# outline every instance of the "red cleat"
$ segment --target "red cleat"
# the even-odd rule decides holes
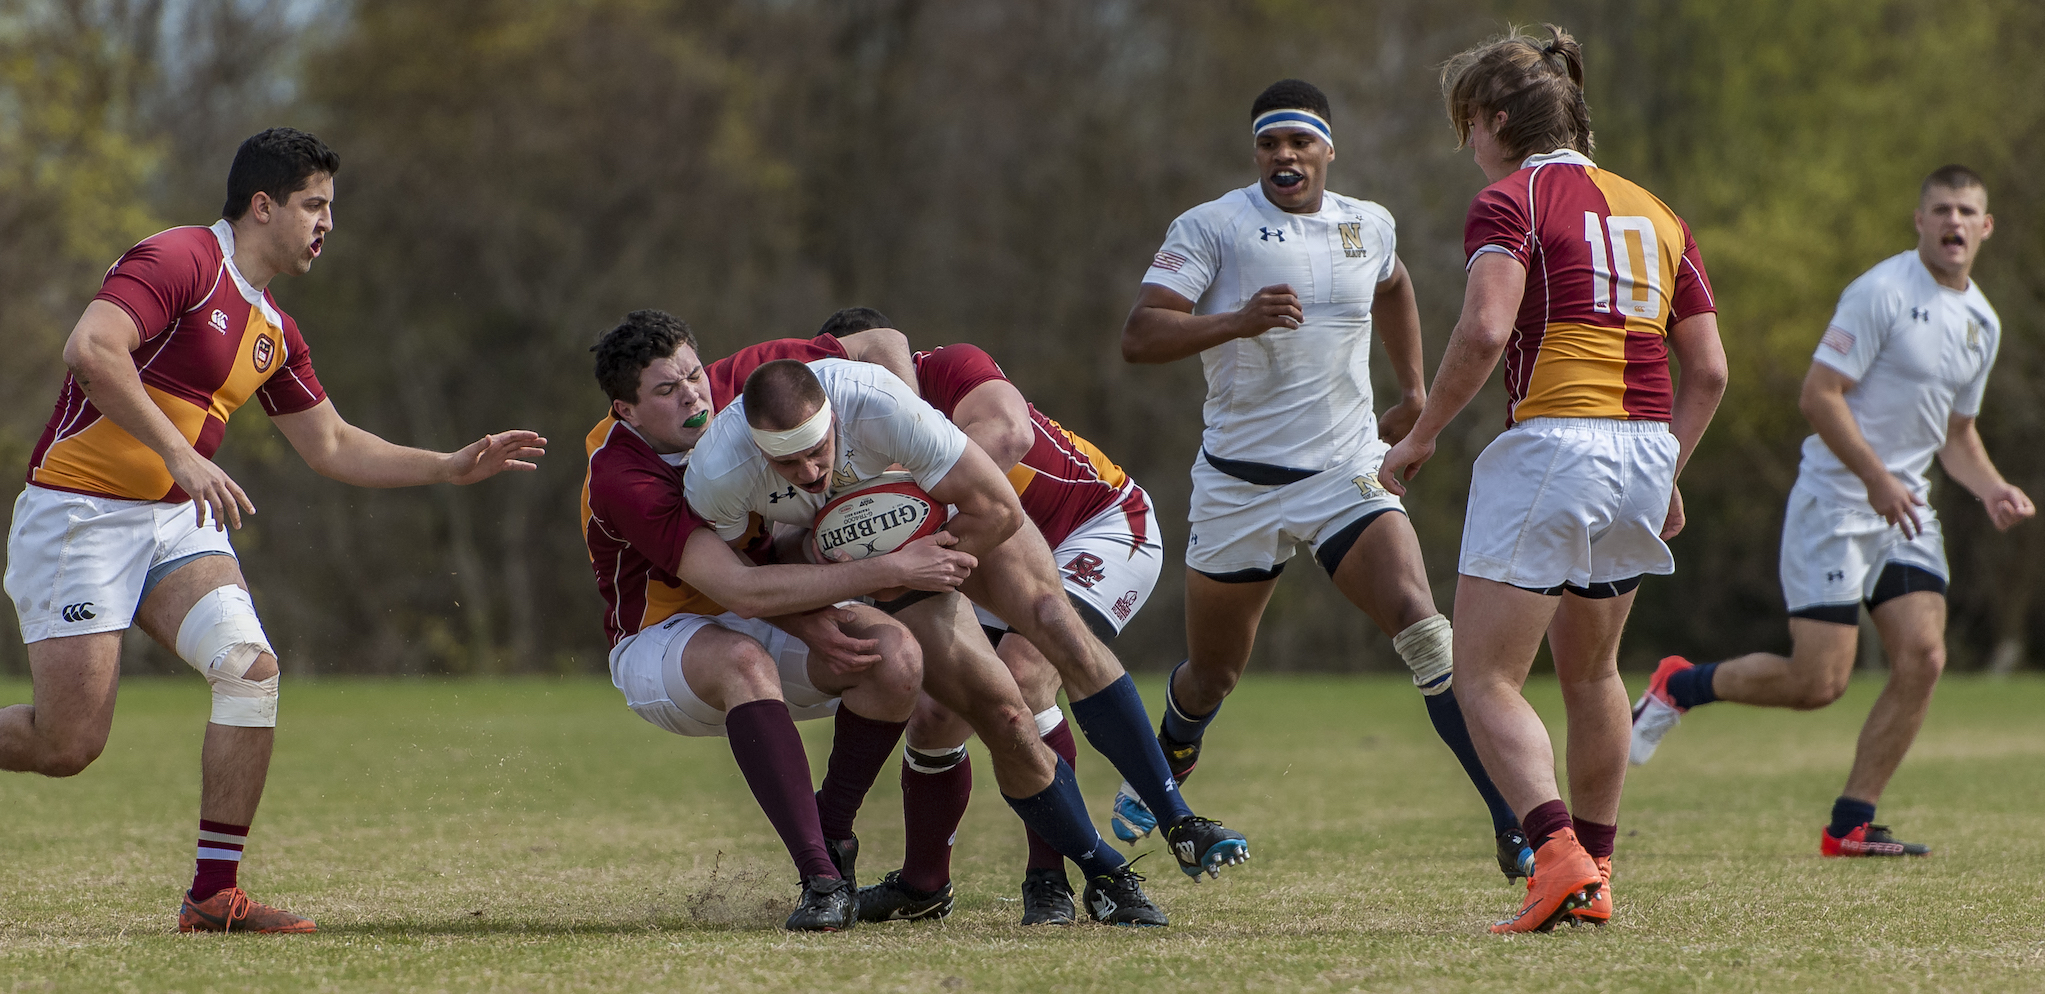
[[[1673,675],[1692,668],[1694,664],[1680,656],[1669,656],[1662,659],[1652,677],[1647,689],[1635,704],[1632,713],[1633,721],[1628,761],[1633,765],[1642,765],[1650,759],[1664,737],[1673,729],[1687,709],[1676,706],[1668,690],[1668,682]]]
[[[1590,906],[1604,881],[1597,864],[1581,846],[1572,828],[1564,827],[1551,836],[1536,852],[1534,875],[1529,878],[1527,899],[1514,918],[1495,923],[1489,927],[1493,933],[1548,932],[1569,912]]]
[[[303,934],[317,931],[312,920],[253,901],[240,887],[232,887],[218,892],[204,901],[193,902],[187,892],[182,903],[178,926],[180,932],[242,932]]]
[[[1593,857],[1604,883],[1591,897],[1590,904],[1567,913],[1573,923],[1603,926],[1608,923],[1612,914],[1611,877],[1611,857]]]
[[[1827,857],[1885,857],[1930,855],[1931,849],[1926,845],[1901,842],[1892,836],[1885,825],[1864,824],[1853,829],[1843,838],[1832,837],[1828,826],[1821,828],[1821,854]]]

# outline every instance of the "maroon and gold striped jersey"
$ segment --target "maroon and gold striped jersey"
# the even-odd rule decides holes
[[[1585,417],[1662,421],[1671,420],[1672,388],[1666,339],[1671,326],[1695,314],[1716,311],[1699,251],[1685,222],[1653,195],[1569,149],[1528,158],[1524,167],[1482,191],[1472,204],[1466,221],[1465,248],[1469,264],[1491,251],[1507,254],[1526,268],[1526,288],[1504,359],[1510,423],[1537,417]]]

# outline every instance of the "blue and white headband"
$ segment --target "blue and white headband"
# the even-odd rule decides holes
[[[1256,117],[1253,122],[1253,138],[1261,136],[1266,131],[1283,128],[1311,130],[1332,148],[1332,131],[1327,121],[1312,112],[1298,109],[1279,109],[1270,111]]]

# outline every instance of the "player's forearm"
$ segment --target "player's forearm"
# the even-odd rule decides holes
[[[1670,330],[1671,346],[1680,365],[1680,375],[1673,400],[1671,431],[1680,443],[1676,472],[1679,477],[1694,452],[1720,403],[1729,380],[1729,371],[1717,330],[1715,314],[1705,313],[1687,318]]]
[[[1949,432],[1948,442],[1938,452],[1939,462],[1948,476],[1978,498],[1986,500],[2007,483],[1986,452],[1984,445],[1971,419],[1962,430]]]
[[[1474,398],[1488,380],[1510,334],[1511,327],[1490,327],[1478,322],[1461,322],[1452,334],[1423,410],[1412,432],[1429,442],[1436,438]]]
[[[1210,348],[1241,337],[1236,315],[1232,313],[1197,315],[1167,308],[1139,304],[1130,313],[1122,333],[1122,352],[1126,362],[1141,364],[1161,364],[1196,355]]]
[[[348,484],[368,488],[395,488],[449,482],[457,472],[452,455],[395,444],[354,426],[342,424],[334,432],[328,448],[320,457],[307,456],[308,464],[323,476]]]
[[[905,336],[897,330],[876,328],[844,336],[840,341],[850,359],[878,364],[889,370],[920,396],[920,390],[911,349]]]
[[[130,351],[122,347],[114,329],[93,326],[107,324],[107,317],[87,311],[62,353],[72,376],[93,406],[103,415],[164,459],[167,465],[185,457],[197,457],[196,451],[165,413],[149,398]],[[125,313],[115,309],[121,321],[129,321]]]
[[[743,618],[767,618],[804,613],[900,584],[901,574],[884,555],[865,560],[824,565],[788,564],[749,566],[735,564],[713,577],[682,577],[725,608]]]
[[[1801,410],[1823,442],[1864,484],[1872,489],[1883,479],[1892,475],[1862,435],[1842,394],[1829,391],[1806,391],[1800,403]]]
[[[1402,393],[1407,399],[1424,400],[1426,393],[1421,323],[1416,294],[1403,263],[1399,263],[1391,280],[1379,289],[1372,306],[1373,325]]]

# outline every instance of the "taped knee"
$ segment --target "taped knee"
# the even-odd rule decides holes
[[[957,766],[968,758],[968,753],[964,744],[952,749],[936,752],[928,752],[905,746],[904,759],[908,768],[918,773],[929,774],[943,773]]]
[[[1444,616],[1438,613],[1410,626],[1394,637],[1394,647],[1413,673],[1413,682],[1426,696],[1433,696],[1448,690],[1452,685],[1453,644],[1451,622]]]
[[[199,598],[181,624],[177,638],[177,655],[200,672],[212,688],[213,706],[210,720],[216,724],[243,727],[275,727],[276,721],[279,674],[257,681],[248,680],[245,675],[263,653],[275,655],[246,590],[230,584],[216,589]]]

